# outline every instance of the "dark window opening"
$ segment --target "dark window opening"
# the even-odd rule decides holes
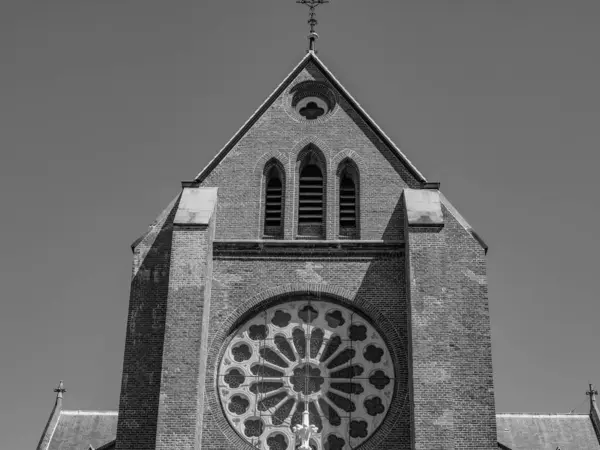
[[[304,117],[309,120],[313,120],[321,116],[325,113],[324,109],[319,107],[316,102],[309,102],[306,106],[300,109],[299,113]]]
[[[321,170],[317,165],[309,164],[300,172],[299,193],[298,235],[315,236],[323,236],[324,198],[324,182]]]
[[[269,172],[267,179],[265,206],[265,212],[264,235],[278,237],[282,235],[283,231],[283,212],[284,208],[283,195],[283,186],[280,174],[276,167],[273,167]]]
[[[339,234],[341,238],[358,238],[358,213],[357,174],[353,167],[347,167],[342,172],[340,177],[339,194]]]

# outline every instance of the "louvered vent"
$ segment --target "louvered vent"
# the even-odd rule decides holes
[[[298,234],[308,236],[323,236],[323,231],[324,198],[323,179],[322,173],[318,166],[312,164],[306,166],[300,174],[299,193]]]
[[[340,235],[350,236],[354,235],[356,231],[357,219],[356,190],[354,181],[346,175],[342,179],[340,185],[339,213],[340,225]]]
[[[266,188],[265,215],[265,235],[277,237],[281,235],[283,230],[283,186],[277,169],[273,168],[270,172]]]

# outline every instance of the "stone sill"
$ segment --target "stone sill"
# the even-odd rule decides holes
[[[303,239],[292,240],[270,239],[261,239],[257,240],[214,240],[213,245],[213,256],[238,256],[243,255],[266,256],[369,256],[391,254],[396,255],[404,253],[405,242],[396,240],[392,241],[376,240],[325,240]]]

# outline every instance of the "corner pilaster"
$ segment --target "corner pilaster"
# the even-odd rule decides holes
[[[211,296],[212,264],[212,251],[215,229],[215,208],[217,200],[217,188],[184,187],[178,209],[174,219],[171,255],[171,262],[165,328],[160,395],[157,424],[156,450],[187,449],[199,449],[201,444],[202,422],[204,403],[206,358],[207,354],[208,326]]]
[[[451,307],[444,297],[444,281],[447,259],[445,238],[442,232],[444,225],[443,216],[438,191],[404,189],[404,201],[406,212],[405,228],[406,232],[406,259],[408,279],[409,317],[412,407],[412,430],[413,450],[453,450],[452,366],[450,347],[450,321]]]

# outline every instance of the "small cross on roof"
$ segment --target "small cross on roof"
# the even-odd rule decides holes
[[[66,389],[64,388],[64,384],[62,379],[59,383],[59,385],[53,391],[57,393],[57,397],[60,398],[62,398],[62,394],[66,392]]]
[[[296,0],[296,3],[301,4],[308,6],[310,10],[308,23],[310,26],[310,31],[308,36],[309,42],[309,52],[315,50],[315,42],[317,38],[318,40],[318,35],[315,30],[315,27],[318,23],[316,16],[316,7],[317,7],[323,4],[329,3],[329,0]]]

